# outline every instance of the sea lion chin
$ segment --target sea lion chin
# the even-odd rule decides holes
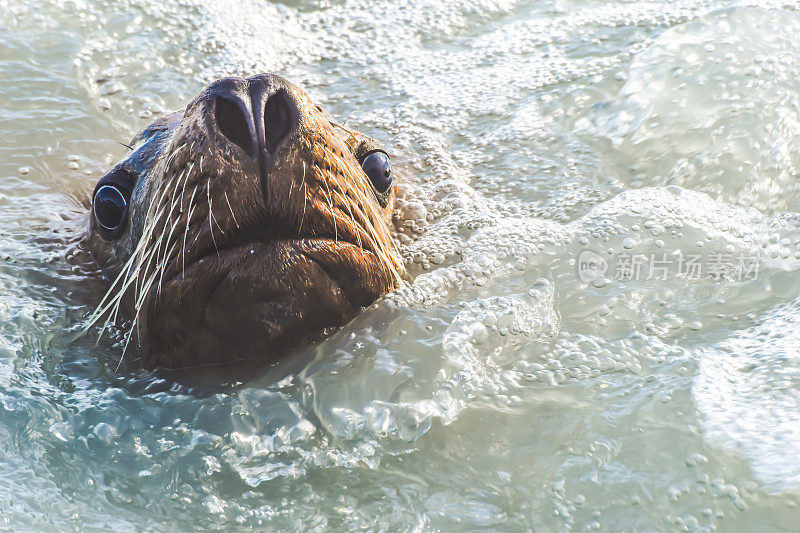
[[[350,321],[359,311],[399,284],[403,268],[389,230],[394,199],[392,170],[387,153],[374,140],[337,124],[300,89],[277,75],[266,74],[247,78],[222,78],[206,88],[183,110],[157,119],[133,140],[131,154],[99,180],[94,192],[86,245],[112,285],[92,318],[127,316],[134,321],[126,351],[146,366],[181,367],[224,364],[241,359],[278,360],[298,345],[318,338]]]

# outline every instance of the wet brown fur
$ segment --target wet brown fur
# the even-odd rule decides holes
[[[214,96],[218,84],[256,83],[250,80],[228,79],[211,85],[189,104],[183,113],[159,119],[165,123],[180,121],[131,202],[130,223],[121,240],[108,242],[96,232],[93,220],[88,233],[89,248],[104,270],[115,280],[92,321],[126,315],[135,320],[128,351],[148,366],[185,367],[252,358],[276,360],[301,343],[312,340],[352,319],[360,310],[399,284],[403,269],[389,230],[394,194],[378,195],[360,166],[359,155],[378,146],[375,141],[337,125],[299,89],[276,75],[258,78],[257,83],[269,83],[271,94],[284,90],[297,110],[297,126],[265,163],[244,156],[244,150],[224,139],[214,125]]]

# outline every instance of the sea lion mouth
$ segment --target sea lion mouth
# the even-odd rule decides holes
[[[365,284],[369,277],[364,275],[366,270],[377,276],[381,274],[382,265],[375,255],[352,243],[323,238],[296,238],[235,243],[201,257],[189,264],[179,273],[164,281],[161,291],[184,285],[191,290],[198,290],[198,279],[215,277],[214,292],[224,280],[245,274],[248,269],[259,270],[271,261],[276,252],[294,256],[290,266],[295,269],[300,261],[304,261],[324,275],[334,289],[333,293],[344,298],[342,305],[359,309],[375,300],[368,295],[372,292]],[[276,276],[259,278],[259,287],[279,285],[283,280]],[[211,270],[215,270],[215,276],[197,275]]]
[[[211,365],[252,358],[272,359],[304,341],[312,341],[348,321],[384,291],[382,266],[377,257],[354,244],[326,239],[290,239],[261,241],[231,245],[196,260],[177,276],[164,282],[159,291],[152,293],[146,320],[148,333],[143,356],[164,366],[166,361],[181,360],[183,366]]]
[[[127,195],[103,192],[103,209],[94,208],[104,225],[93,222],[89,231],[91,251],[108,273],[119,273],[109,300],[118,311],[125,293],[133,292],[129,311],[137,323],[136,354],[148,366],[195,366],[256,357],[272,361],[298,345],[346,323],[364,307],[399,284],[402,266],[389,231],[393,198],[388,161],[383,150],[373,140],[335,124],[305,93],[279,76],[263,75],[250,78],[225,78],[210,85],[180,113],[161,119],[136,138],[145,143],[100,181],[97,191],[106,183],[125,189],[127,176],[134,176]],[[129,222],[110,233],[104,228],[124,213]]]
[[[372,302],[363,296],[371,291],[361,286],[365,270],[374,270],[375,275],[381,274],[383,267],[379,258],[371,251],[364,248],[361,242],[355,239],[350,240],[334,235],[325,236],[299,235],[288,236],[275,234],[270,232],[249,232],[232,238],[220,247],[209,250],[186,263],[182,263],[178,273],[174,267],[163,283],[167,286],[186,284],[193,288],[195,271],[208,269],[212,265],[217,264],[220,272],[229,272],[235,264],[241,272],[244,261],[240,257],[253,256],[257,259],[262,257],[266,249],[283,249],[299,255],[312,262],[338,288],[335,292],[345,298],[347,302],[356,308],[367,305]],[[361,264],[354,265],[356,256]],[[152,290],[157,292],[155,286]]]

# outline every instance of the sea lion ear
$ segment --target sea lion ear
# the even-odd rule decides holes
[[[118,165],[100,179],[95,188],[92,199],[92,221],[94,229],[106,240],[116,240],[122,235],[127,222],[130,200],[136,177],[125,165]]]

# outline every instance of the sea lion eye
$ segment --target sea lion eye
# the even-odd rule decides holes
[[[379,151],[373,151],[366,156],[362,162],[362,168],[365,173],[370,179],[374,187],[379,193],[384,194],[388,192],[392,184],[393,179],[392,170],[392,166],[386,153]]]
[[[105,239],[110,240],[116,239],[120,237],[125,226],[128,210],[128,203],[122,191],[113,185],[102,185],[95,193],[93,201],[93,213],[99,232]]]
[[[392,185],[392,164],[389,160],[389,156],[384,152],[380,151],[376,151],[368,154],[361,163],[361,167],[369,178],[375,190],[382,194],[386,194]]]

